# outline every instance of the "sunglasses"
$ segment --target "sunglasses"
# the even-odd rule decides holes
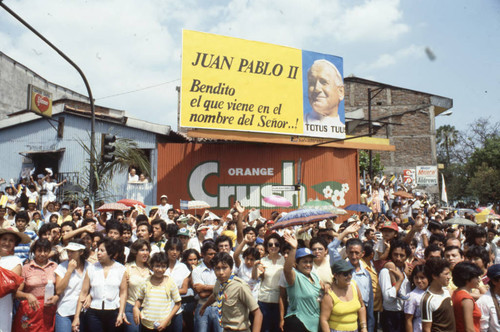
[[[274,243],[268,243],[268,247],[280,247],[280,244],[276,242],[272,242]]]

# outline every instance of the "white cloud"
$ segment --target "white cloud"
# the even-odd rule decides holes
[[[410,59],[414,59],[423,58],[425,54],[424,47],[413,45],[411,45],[405,48],[400,49],[392,53],[387,53],[379,55],[374,61],[370,62],[365,62],[361,63],[355,67],[355,74],[360,76],[365,77],[370,73],[374,71],[387,68],[401,63]]]
[[[87,76],[95,98],[103,97],[156,85],[180,78],[181,32],[182,28],[209,32],[333,54],[342,55],[338,45],[370,43],[376,41],[395,40],[410,29],[404,23],[399,1],[389,0],[358,1],[355,5],[341,0],[252,0],[233,0],[206,2],[194,0],[151,0],[147,1],[135,0],[76,0],[72,1],[58,0],[3,0],[6,4],[26,20],[77,63]],[[0,50],[50,81],[86,94],[82,80],[73,68],[40,40],[4,11],[0,9]],[[181,82],[176,81],[156,87],[101,100],[97,99],[97,104],[126,110],[133,117],[148,117],[152,121],[174,125],[177,120],[177,94],[174,87]],[[387,56],[365,68],[380,68],[398,60]]]

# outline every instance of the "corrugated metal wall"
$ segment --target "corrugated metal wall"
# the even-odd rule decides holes
[[[18,179],[24,161],[28,161],[18,152],[31,151],[56,150],[63,148],[67,149],[62,153],[59,165],[59,172],[81,172],[89,157],[77,141],[81,140],[90,145],[90,119],[85,118],[65,113],[64,135],[62,139],[58,138],[56,130],[44,119],[40,119],[12,127],[0,130],[0,177],[7,180],[11,178]],[[100,121],[96,121],[96,150],[100,149],[101,133],[112,133],[120,137],[130,138],[137,142],[140,148],[153,150],[151,164],[156,166],[156,134],[115,124]],[[113,186],[118,198],[126,197],[127,173],[115,175]],[[145,204],[155,204],[156,189],[149,189],[145,199]],[[152,183],[157,182],[153,171]],[[29,168],[29,163],[23,165]]]
[[[302,185],[301,196],[301,203],[311,199],[331,200],[337,189],[337,197],[344,200],[343,206],[359,202],[359,182],[357,150],[276,145],[272,144],[219,144],[167,143],[158,145],[158,195],[167,194],[170,203],[179,208],[179,200],[205,200],[214,208],[228,209],[236,198],[249,207],[258,207],[262,209],[276,209],[262,201],[263,197],[273,194],[271,185],[291,185],[296,183],[298,163],[302,159],[301,181]],[[296,192],[282,192],[281,194],[294,203],[296,209],[298,202]]]

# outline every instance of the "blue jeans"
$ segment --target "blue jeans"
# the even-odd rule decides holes
[[[182,332],[183,328],[183,324],[182,313],[180,314],[178,314],[173,317],[171,322],[169,326],[167,327],[166,331],[169,332]]]
[[[222,328],[219,324],[218,317],[217,307],[213,306],[209,306],[205,311],[203,316],[198,315],[202,305],[198,304],[195,311],[194,332],[209,332],[211,328],[213,332],[222,332]]]
[[[61,316],[57,313],[56,312],[55,325],[55,332],[64,332],[71,331],[72,327],[72,323],[74,316]],[[80,327],[81,331],[85,330]],[[83,321],[81,318],[81,322]]]
[[[125,312],[126,317],[130,325],[125,324],[124,322],[124,331],[127,332],[140,332],[141,326],[135,324],[133,316],[133,308],[134,306],[128,303],[126,303]]]
[[[258,304],[263,316],[263,320],[262,325],[261,332],[270,332],[279,331],[279,303],[267,303],[259,301],[258,300]]]

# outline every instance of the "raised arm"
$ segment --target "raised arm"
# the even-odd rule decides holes
[[[285,277],[286,281],[290,287],[291,286],[293,285],[295,280],[295,272],[293,269],[293,267],[295,263],[295,256],[298,244],[298,241],[293,235],[286,233],[284,235],[284,240],[291,245],[291,249],[285,261],[285,262],[283,270]]]
[[[235,205],[234,203],[234,208],[238,211],[238,215],[236,227],[237,229],[237,239],[238,243],[242,242],[243,240],[243,214],[245,210],[244,207],[242,207],[239,201],[236,201]]]

